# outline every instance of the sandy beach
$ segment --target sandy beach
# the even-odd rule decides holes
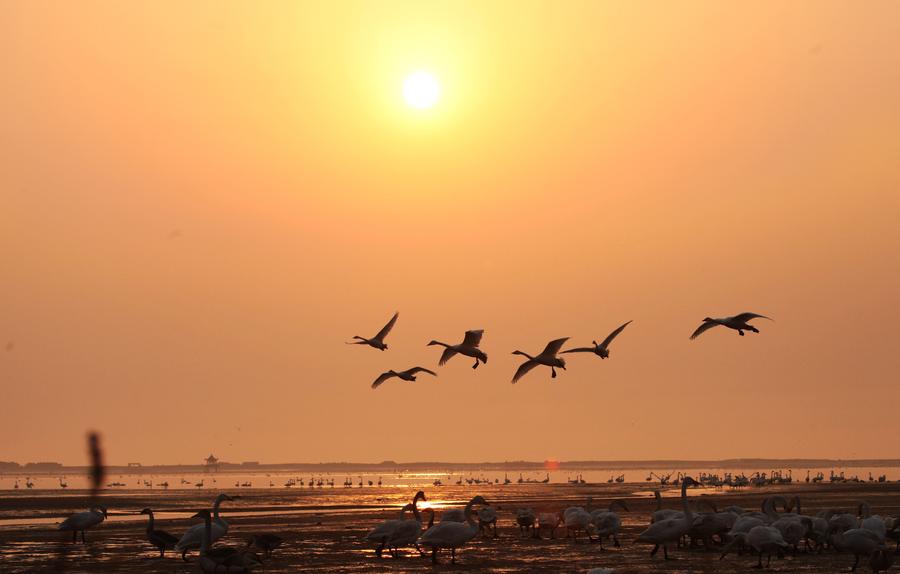
[[[425,489],[430,502],[437,507],[455,506],[477,493],[499,508],[498,538],[478,537],[460,552],[455,566],[444,556],[438,566],[408,550],[402,558],[376,558],[373,545],[364,540],[365,533],[381,521],[396,516],[398,507],[414,494],[406,489],[243,490],[240,500],[222,507],[231,528],[221,544],[240,545],[251,533],[274,533],[284,538],[284,543],[258,572],[392,572],[445,571],[498,572],[583,572],[596,567],[614,568],[616,572],[744,572],[756,563],[754,557],[733,554],[720,561],[718,551],[675,549],[671,561],[649,557],[649,546],[633,543],[637,535],[647,525],[650,513],[655,507],[646,484],[609,485],[522,485],[471,487],[445,487]],[[101,503],[110,508],[110,520],[88,533],[88,544],[72,544],[70,534],[56,531],[56,521],[89,505],[86,492],[50,493],[18,493],[0,498],[0,517],[20,517],[23,522],[0,527],[2,571],[9,573],[55,571],[76,573],[117,572],[173,573],[196,571],[196,567],[170,553],[162,560],[144,538],[145,518],[129,514],[151,505],[159,514],[156,527],[180,534],[192,521],[183,517],[210,503],[212,492],[125,492],[103,494]],[[854,509],[860,501],[867,501],[878,515],[900,515],[900,483],[860,484],[781,485],[735,492],[706,489],[690,492],[691,499],[710,498],[720,507],[733,504],[756,510],[765,496],[776,494],[801,497],[804,513],[812,514],[824,508]],[[515,509],[528,506],[540,511],[555,511],[574,504],[581,506],[590,495],[598,508],[617,498],[625,500],[631,511],[623,513],[622,547],[565,539],[564,529],[558,529],[556,540],[522,537],[514,523]],[[787,572],[833,572],[851,567],[853,556],[827,551],[821,554],[789,553],[782,559],[773,559],[771,570]],[[664,507],[678,508],[677,490],[666,490]]]

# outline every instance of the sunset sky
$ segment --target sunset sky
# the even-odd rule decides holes
[[[896,2],[355,2],[52,2],[13,0],[0,5],[0,460],[85,463],[84,432],[102,431],[110,463],[198,463],[211,452],[228,461],[530,460],[763,457],[896,457],[900,422],[900,3]],[[513,386],[517,349],[537,354],[550,339],[568,336],[581,347],[630,319],[634,321],[612,345],[610,360],[575,354],[555,381],[540,367]],[[427,341],[460,342],[465,329],[483,328],[489,363],[476,370],[462,357],[411,384],[394,380],[373,391],[368,386],[382,370],[434,367],[441,352]],[[417,70],[429,70],[443,86],[434,108],[413,109],[403,101],[403,78]],[[744,311],[772,316],[745,338],[719,327],[690,342],[701,319]],[[353,335],[372,336],[396,310],[401,314],[386,352],[343,344]]]

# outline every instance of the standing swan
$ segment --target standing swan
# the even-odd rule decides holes
[[[562,346],[568,339],[568,337],[552,340],[539,355],[533,357],[519,350],[514,351],[512,354],[525,356],[528,360],[521,365],[517,370],[512,380],[513,384],[538,365],[543,365],[551,368],[551,375],[553,379],[557,376],[556,367],[566,370],[565,360],[557,356]]]
[[[462,354],[476,359],[472,368],[476,370],[481,362],[486,364],[488,359],[487,354],[482,351],[479,346],[485,330],[466,330],[463,342],[457,345],[450,345],[433,339],[427,346],[437,345],[445,347],[439,361],[439,366],[443,366],[447,361],[457,354]]]
[[[378,388],[382,384],[393,377],[397,377],[405,381],[412,382],[416,380],[416,375],[421,372],[427,373],[433,376],[437,376],[437,373],[428,369],[421,367],[415,367],[404,371],[397,371],[391,370],[383,373],[370,385],[373,390]]]
[[[386,350],[388,346],[384,341],[385,338],[393,328],[399,316],[399,312],[395,312],[393,316],[385,326],[373,337],[369,339],[357,335],[352,338],[358,340],[356,341],[346,343],[346,344],[367,345],[382,351]]]
[[[411,542],[415,542],[421,529],[421,519],[417,507],[418,500],[426,500],[425,495],[423,491],[418,491],[415,495],[411,504],[405,505],[401,510],[399,519],[393,519],[384,521],[367,534],[366,539],[370,541],[379,543],[379,547],[376,550],[376,556],[380,558],[385,547],[390,547],[391,539],[398,530],[410,528],[415,525],[417,528],[416,535]],[[413,521],[404,520],[404,515],[407,510],[413,511],[415,517]]]
[[[667,545],[671,543],[676,543],[691,530],[694,519],[694,514],[688,503],[686,489],[692,485],[700,485],[690,477],[686,477],[682,480],[681,489],[681,496],[683,508],[683,516],[665,519],[654,522],[643,532],[639,536],[635,541],[654,544],[654,547],[650,554],[651,558],[657,553],[660,546],[663,547],[665,559],[668,560]]]
[[[164,557],[166,550],[172,550],[178,542],[178,538],[171,534],[165,531],[155,529],[154,524],[154,516],[153,511],[149,508],[144,508],[139,514],[146,514],[150,517],[146,531],[148,541],[160,550],[160,558]]]
[[[451,552],[451,562],[455,564],[455,553],[456,549],[463,546],[478,534],[479,529],[473,518],[472,508],[475,504],[488,505],[483,496],[477,495],[470,500],[465,508],[466,522],[462,523],[449,521],[441,522],[428,530],[420,537],[419,544],[431,548],[432,552],[432,562],[437,564],[437,551],[442,548],[449,548]]]
[[[580,352],[591,352],[603,359],[609,358],[609,352],[608,347],[611,343],[632,321],[628,321],[609,334],[601,343],[597,343],[597,341],[592,341],[594,347],[583,347],[570,349],[562,352],[562,354]]]
[[[203,541],[205,524],[197,524],[188,529],[179,540],[175,547],[175,552],[181,552],[182,559],[187,561],[186,554],[189,550],[199,548]],[[216,541],[227,533],[228,528],[228,524],[224,519],[219,516],[219,507],[223,501],[232,501],[238,498],[223,493],[218,495],[214,502],[213,509],[211,529],[211,543]]]
[[[248,574],[255,568],[262,564],[255,553],[245,550],[240,550],[229,547],[212,548],[213,527],[214,523],[209,510],[203,509],[192,517],[204,519],[203,528],[200,547],[198,565],[200,570],[205,574]]]
[[[108,516],[106,507],[99,506],[96,508],[92,508],[88,511],[74,514],[68,518],[59,525],[58,529],[62,531],[71,530],[73,533],[73,543],[77,543],[77,533],[81,532],[82,543],[85,544],[85,530],[89,529],[103,522]]]
[[[745,330],[755,333],[759,333],[758,329],[748,324],[748,321],[755,318],[762,318],[772,320],[771,318],[751,312],[746,312],[735,316],[720,318],[713,318],[707,317],[703,319],[703,323],[696,329],[690,337],[691,340],[695,339],[708,330],[719,325],[738,331],[739,335],[743,336]]]

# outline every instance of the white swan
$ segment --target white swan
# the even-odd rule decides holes
[[[198,568],[205,574],[249,574],[255,568],[261,565],[261,562],[256,554],[248,550],[229,547],[212,548],[213,538],[214,522],[209,510],[203,509],[192,517],[195,518],[202,518],[205,522],[199,526],[203,527],[199,551]]]
[[[609,334],[601,343],[597,343],[597,341],[592,341],[594,347],[583,347],[570,349],[562,352],[562,354],[568,353],[585,352],[590,352],[595,354],[602,359],[608,358],[610,353],[608,348],[613,339],[621,333],[632,321],[628,321]]]
[[[615,547],[620,547],[620,543],[617,537],[617,534],[621,527],[621,519],[614,510],[617,506],[627,512],[628,508],[624,501],[620,500],[614,500],[610,502],[607,510],[594,510],[591,514],[591,520],[600,541],[601,547],[604,539],[612,537]]]
[[[478,512],[477,514],[479,529],[483,532],[487,530],[493,529],[493,538],[498,537],[496,524],[498,516],[495,508],[490,506],[483,506]]]
[[[367,345],[382,351],[388,349],[388,345],[383,341],[390,332],[396,323],[399,316],[399,312],[396,312],[389,321],[376,335],[371,338],[362,337],[357,335],[352,338],[357,340],[346,344]]]
[[[65,520],[59,525],[58,530],[63,531],[71,530],[73,533],[73,543],[77,543],[77,533],[81,532],[82,543],[85,544],[85,530],[95,527],[104,521],[108,516],[106,508],[101,505],[88,511],[74,514]]]
[[[760,557],[756,568],[763,568],[762,561],[763,552],[768,555],[766,567],[771,563],[771,554],[780,550],[788,546],[777,528],[770,526],[759,525],[754,527],[747,533],[739,533],[723,550],[720,560],[724,558],[733,546],[738,544],[743,545],[748,545],[756,551]]]
[[[521,365],[517,370],[512,380],[513,385],[531,370],[539,365],[547,366],[551,368],[551,375],[553,379],[557,376],[556,367],[566,370],[565,360],[557,355],[563,345],[568,339],[568,337],[554,340],[549,343],[541,353],[534,357],[518,350],[515,351],[511,354],[525,356],[528,360]]]
[[[437,376],[437,373],[428,369],[421,367],[414,367],[404,371],[397,371],[391,370],[383,373],[370,385],[373,390],[377,388],[386,381],[394,377],[399,378],[405,381],[412,382],[416,380],[416,375],[421,372],[427,373],[433,376]]]
[[[455,550],[463,546],[477,535],[479,530],[472,514],[472,507],[476,504],[487,505],[486,500],[478,494],[468,502],[464,512],[466,519],[465,523],[443,521],[426,531],[418,540],[421,545],[432,549],[432,562],[437,564],[437,551],[442,548],[449,548],[451,552],[451,562],[455,563]]]
[[[744,336],[744,330],[759,334],[759,330],[753,326],[749,325],[748,321],[755,318],[762,318],[772,320],[771,318],[751,312],[746,312],[735,316],[720,318],[713,318],[707,317],[703,319],[703,323],[696,329],[690,337],[692,340],[698,337],[707,330],[720,325],[738,331],[739,335]]]
[[[550,530],[550,539],[555,539],[555,532],[558,527],[564,524],[564,521],[560,513],[546,512],[538,513],[538,523],[537,538],[541,538],[540,534],[543,530],[548,529]]]
[[[479,347],[482,338],[485,330],[470,330],[465,332],[464,340],[461,344],[451,345],[435,340],[428,343],[428,346],[438,345],[445,347],[438,364],[442,366],[450,359],[457,354],[462,354],[476,359],[472,368],[476,370],[480,363],[487,363],[488,357]]]
[[[855,561],[851,569],[851,572],[856,570],[859,564],[860,558],[864,556],[868,557],[877,551],[884,548],[884,543],[879,539],[877,534],[869,530],[862,528],[853,528],[842,532],[840,525],[834,525],[832,528],[832,543],[839,550],[848,551],[853,553],[855,557]]]
[[[591,514],[581,507],[568,508],[564,515],[564,522],[567,532],[567,538],[571,532],[573,538],[573,542],[577,543],[578,533],[582,531],[587,535],[589,543],[593,541],[591,535],[594,530]]]
[[[379,543],[379,547],[376,550],[376,556],[380,558],[385,547],[390,548],[394,546],[400,546],[399,542],[395,545],[391,544],[393,538],[400,528],[405,533],[407,530],[416,529],[416,534],[412,541],[415,542],[421,530],[421,518],[418,511],[417,505],[420,500],[426,500],[425,495],[423,491],[418,491],[413,498],[412,503],[405,505],[401,510],[399,519],[386,520],[377,526],[367,534],[366,539],[370,541]],[[407,510],[413,511],[414,516],[414,520],[405,520],[404,515]],[[391,550],[392,554],[396,556],[395,550]],[[402,535],[398,540],[403,539]]]
[[[683,508],[683,516],[661,520],[653,523],[637,537],[636,542],[655,544],[650,554],[651,558],[657,553],[660,546],[663,547],[665,560],[668,560],[667,545],[671,543],[676,543],[689,532],[694,520],[694,514],[688,503],[686,489],[690,486],[700,484],[690,477],[684,477],[681,486],[681,497]]]
[[[187,530],[179,540],[175,547],[175,552],[181,552],[182,559],[187,561],[186,555],[189,550],[200,548],[203,541],[205,524],[196,524]],[[213,509],[211,529],[211,543],[213,543],[226,534],[228,530],[228,524],[219,514],[219,510],[220,506],[223,501],[232,501],[238,499],[238,495],[233,497],[223,493],[217,496],[214,502]]]
[[[651,524],[663,520],[683,517],[683,512],[672,509],[662,509],[662,497],[659,490],[654,490],[653,493],[657,508],[651,515]]]
[[[872,515],[870,505],[865,502],[861,502],[858,507],[858,513],[861,517],[860,528],[870,530],[876,534],[883,543],[886,539],[888,530],[884,519],[878,515]]]
[[[536,535],[535,524],[537,518],[533,509],[529,507],[527,508],[521,508],[516,511],[516,522],[520,531],[520,535],[526,535],[530,528],[532,537]]]

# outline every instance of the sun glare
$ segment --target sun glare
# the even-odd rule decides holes
[[[437,102],[440,96],[440,85],[436,78],[431,74],[427,72],[419,71],[408,76],[403,83],[403,94],[406,101],[410,106],[418,109],[425,109],[433,107]]]

